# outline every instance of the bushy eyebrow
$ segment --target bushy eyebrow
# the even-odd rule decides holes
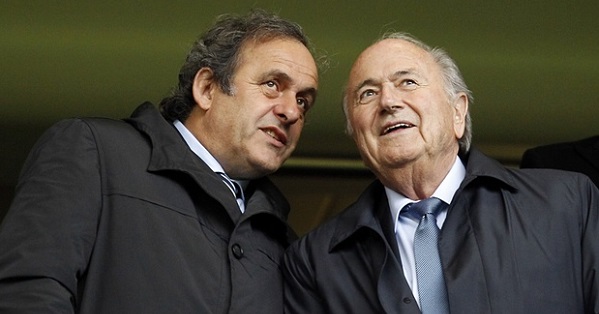
[[[266,80],[269,78],[275,78],[281,82],[289,85],[294,83],[294,79],[286,73],[279,70],[274,70],[264,73],[262,80]],[[311,97],[314,100],[316,97],[317,89],[313,87],[309,87],[299,91],[297,94],[307,97]]]
[[[260,81],[265,81],[270,79],[271,78],[276,78],[276,79],[285,83],[289,83],[293,81],[291,77],[286,73],[279,70],[270,70],[272,71],[264,72],[260,77]]]

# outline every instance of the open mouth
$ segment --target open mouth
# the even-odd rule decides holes
[[[408,123],[403,122],[401,123],[394,124],[385,128],[384,129],[381,134],[381,135],[385,135],[400,129],[406,129],[411,128],[416,126],[414,124]]]
[[[275,140],[285,145],[287,141],[286,136],[279,131],[275,129],[269,128],[263,129],[264,130],[262,131]]]

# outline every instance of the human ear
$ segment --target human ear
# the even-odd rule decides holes
[[[208,111],[211,106],[214,92],[217,87],[212,69],[206,67],[202,67],[196,74],[192,86],[192,94],[195,101],[197,105],[201,108]]]
[[[465,131],[466,123],[466,116],[468,112],[468,96],[464,93],[458,94],[458,95],[453,103],[454,112],[454,116],[453,120],[454,130],[455,134],[458,139],[462,137]]]

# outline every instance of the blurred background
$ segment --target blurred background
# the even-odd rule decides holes
[[[344,133],[344,119],[340,105],[341,93],[351,65],[358,54],[385,31],[407,31],[431,45],[445,48],[459,65],[475,99],[470,108],[473,119],[475,146],[508,166],[517,166],[524,150],[533,146],[580,139],[598,134],[599,96],[599,1],[503,1],[485,2],[467,1],[431,3],[416,1],[325,1],[315,0],[293,1],[177,1],[165,0],[143,1],[7,1],[0,2],[0,203],[0,218],[9,206],[20,169],[31,147],[44,130],[57,121],[65,118],[81,116],[127,117],[136,106],[147,100],[157,104],[177,82],[177,74],[191,44],[221,13],[245,13],[252,8],[264,8],[301,24],[319,52],[328,56],[330,68],[320,76],[320,90],[316,105],[309,115],[300,144],[293,157],[272,178],[288,196],[292,205],[291,223],[301,235],[352,202],[373,178],[369,171],[363,167],[352,141]]]

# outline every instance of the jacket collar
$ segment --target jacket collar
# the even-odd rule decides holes
[[[489,179],[499,181],[514,190],[517,189],[512,171],[507,168],[497,161],[488,157],[478,150],[473,147],[466,156],[460,156],[466,165],[466,175],[461,185],[460,189],[471,183],[475,180]]]
[[[164,119],[156,108],[150,102],[145,102],[136,109],[126,121],[131,124],[142,133],[146,135],[151,143],[151,158],[148,167],[148,171],[153,171],[174,170],[188,172],[196,170],[204,175],[210,168],[197,158],[193,158],[192,153],[188,148],[184,141],[171,123]]]
[[[165,120],[152,103],[145,102],[136,109],[126,121],[131,124],[148,138],[151,143],[151,156],[147,171],[154,172],[165,172],[172,171],[186,173],[208,194],[221,203],[228,211],[233,221],[237,221],[241,215],[236,203],[228,189],[222,183],[221,179],[199,158],[191,151],[179,133],[172,124]],[[244,219],[255,214],[264,213],[272,214],[286,224],[287,219],[290,209],[289,204],[281,193],[267,177],[250,181],[246,192],[248,202]],[[213,187],[222,185],[222,189]]]
[[[349,238],[359,230],[364,229],[370,229],[384,238],[383,226],[380,223],[385,221],[380,219],[385,211],[389,212],[388,204],[383,185],[377,179],[369,185],[363,193],[359,196],[358,200],[341,213],[338,219],[338,223],[329,245],[329,251],[334,250],[337,245]]]
[[[360,230],[365,228],[372,230],[382,237],[389,239],[389,231],[386,225],[381,225],[386,223],[385,219],[381,219],[389,209],[386,195],[384,192],[384,188],[380,181],[376,180],[361,194],[358,200],[341,213],[339,217],[339,222],[329,244],[329,251],[334,250],[335,247],[355,234]],[[488,179],[501,182],[510,188],[515,190],[516,186],[514,182],[513,174],[505,167],[498,162],[488,157],[476,149],[472,148],[468,155],[461,157],[466,165],[466,175],[457,193],[475,180],[483,180]]]

